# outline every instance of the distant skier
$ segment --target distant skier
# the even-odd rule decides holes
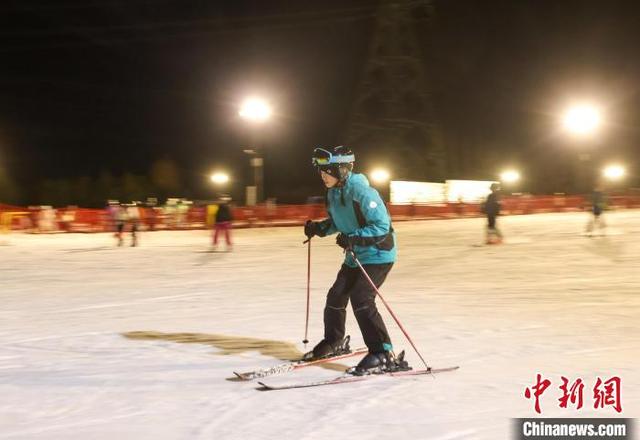
[[[596,187],[593,191],[591,195],[591,199],[592,211],[593,216],[587,224],[586,231],[587,236],[591,237],[594,233],[594,229],[601,229],[603,236],[606,226],[604,219],[602,218],[602,214],[606,207],[606,198],[604,193],[600,187]]]
[[[155,231],[156,225],[158,220],[157,203],[157,198],[147,198],[144,211],[146,213],[145,218],[147,226],[149,231]]]
[[[384,282],[396,259],[395,237],[388,212],[378,192],[370,186],[366,177],[352,172],[355,159],[353,151],[340,145],[331,151],[320,148],[314,150],[313,162],[327,190],[326,199],[328,218],[318,222],[307,220],[303,231],[308,238],[316,236],[322,237],[337,233],[336,243],[345,250],[353,250],[374,284],[378,287]],[[338,273],[337,278],[327,295],[324,313],[324,338],[303,358],[310,360],[338,354],[344,349],[346,308],[350,301],[364,340],[369,352],[356,366],[356,373],[391,370],[399,367],[392,351],[392,344],[383,320],[376,307],[375,301],[376,293],[364,276],[349,252]]]
[[[219,234],[224,232],[226,245],[226,250],[229,251],[232,249],[231,232],[233,218],[229,204],[230,198],[231,197],[225,196],[219,198],[218,208],[215,214],[215,220],[213,242],[213,246],[217,248]]]
[[[123,246],[124,242],[124,238],[123,236],[128,217],[126,208],[124,204],[119,203],[113,206],[112,212],[115,224],[116,230],[115,236],[117,240],[117,246]]]
[[[131,246],[134,247],[138,245],[138,234],[139,226],[141,219],[141,212],[139,206],[139,202],[132,202],[126,209],[126,215],[128,222],[130,226],[131,236]]]
[[[490,187],[491,192],[487,197],[483,205],[483,211],[487,217],[486,244],[500,244],[503,240],[503,235],[496,225],[497,216],[499,215],[501,206],[500,204],[499,195],[500,187],[498,183],[492,183]]]

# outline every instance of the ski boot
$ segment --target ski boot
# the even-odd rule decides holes
[[[369,352],[358,364],[358,365],[347,370],[348,374],[359,376],[371,374],[379,374],[390,373],[400,371],[407,371],[412,369],[404,359],[405,353],[403,350],[397,357],[392,353],[394,352],[385,351],[381,352]]]
[[[315,346],[313,350],[303,355],[302,361],[307,362],[334,356],[351,353],[351,350],[349,344],[350,336],[347,336],[337,344],[332,344],[323,339]]]

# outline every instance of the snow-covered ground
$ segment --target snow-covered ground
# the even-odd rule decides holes
[[[469,219],[396,223],[400,258],[381,291],[429,363],[434,367],[460,365],[460,370],[434,377],[379,378],[355,384],[258,393],[255,383],[227,381],[233,372],[271,365],[303,352],[307,255],[301,228],[271,228],[234,231],[235,247],[232,253],[209,253],[209,236],[205,231],[143,233],[139,248],[116,248],[109,234],[9,235],[0,250],[0,438],[21,439],[361,439],[382,438],[421,439],[510,439],[511,417],[534,417],[533,401],[524,397],[524,389],[534,385],[538,372],[553,383],[541,397],[542,417],[637,417],[640,409],[640,327],[640,211],[607,212],[608,236],[588,238],[581,234],[588,214],[579,213],[505,217],[499,220],[508,240],[503,246],[481,246],[483,219]],[[321,339],[324,298],[343,257],[333,238],[312,240],[311,343]],[[593,389],[597,376],[605,380],[614,376],[622,378],[622,414],[609,407],[593,409]],[[585,381],[583,409],[559,408],[561,376]],[[274,384],[334,376],[355,359],[332,369],[316,367],[270,379]],[[417,368],[421,363],[388,313],[382,311],[397,348],[406,348],[410,362]],[[356,346],[363,343],[350,309],[347,326]]]

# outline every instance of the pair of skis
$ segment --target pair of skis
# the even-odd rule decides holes
[[[384,376],[397,377],[427,375],[457,370],[459,366],[454,367],[440,368],[427,368],[427,369],[386,372],[376,374],[358,375],[346,373],[336,377],[324,380],[277,385],[270,385],[263,381],[258,381],[260,387],[256,389],[263,391],[280,390],[302,388],[358,382]],[[246,381],[282,374],[303,368],[336,361],[367,353],[367,349],[364,347],[349,352],[311,361],[305,361],[303,360],[280,364],[269,368],[259,369],[253,371],[242,373],[233,372],[238,380]]]
[[[432,368],[417,370],[412,370],[392,372],[387,372],[376,374],[375,373],[364,375],[345,374],[331,379],[302,383],[296,383],[280,385],[270,385],[261,381],[257,382],[262,386],[258,390],[263,391],[280,390],[311,387],[342,384],[347,383],[358,382],[385,376],[396,377],[411,376],[428,375],[457,370],[458,366],[443,368]]]

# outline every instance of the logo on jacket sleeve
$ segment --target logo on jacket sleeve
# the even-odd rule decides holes
[[[377,208],[378,205],[377,204],[375,201],[370,201],[369,206],[370,209],[374,209]]]

